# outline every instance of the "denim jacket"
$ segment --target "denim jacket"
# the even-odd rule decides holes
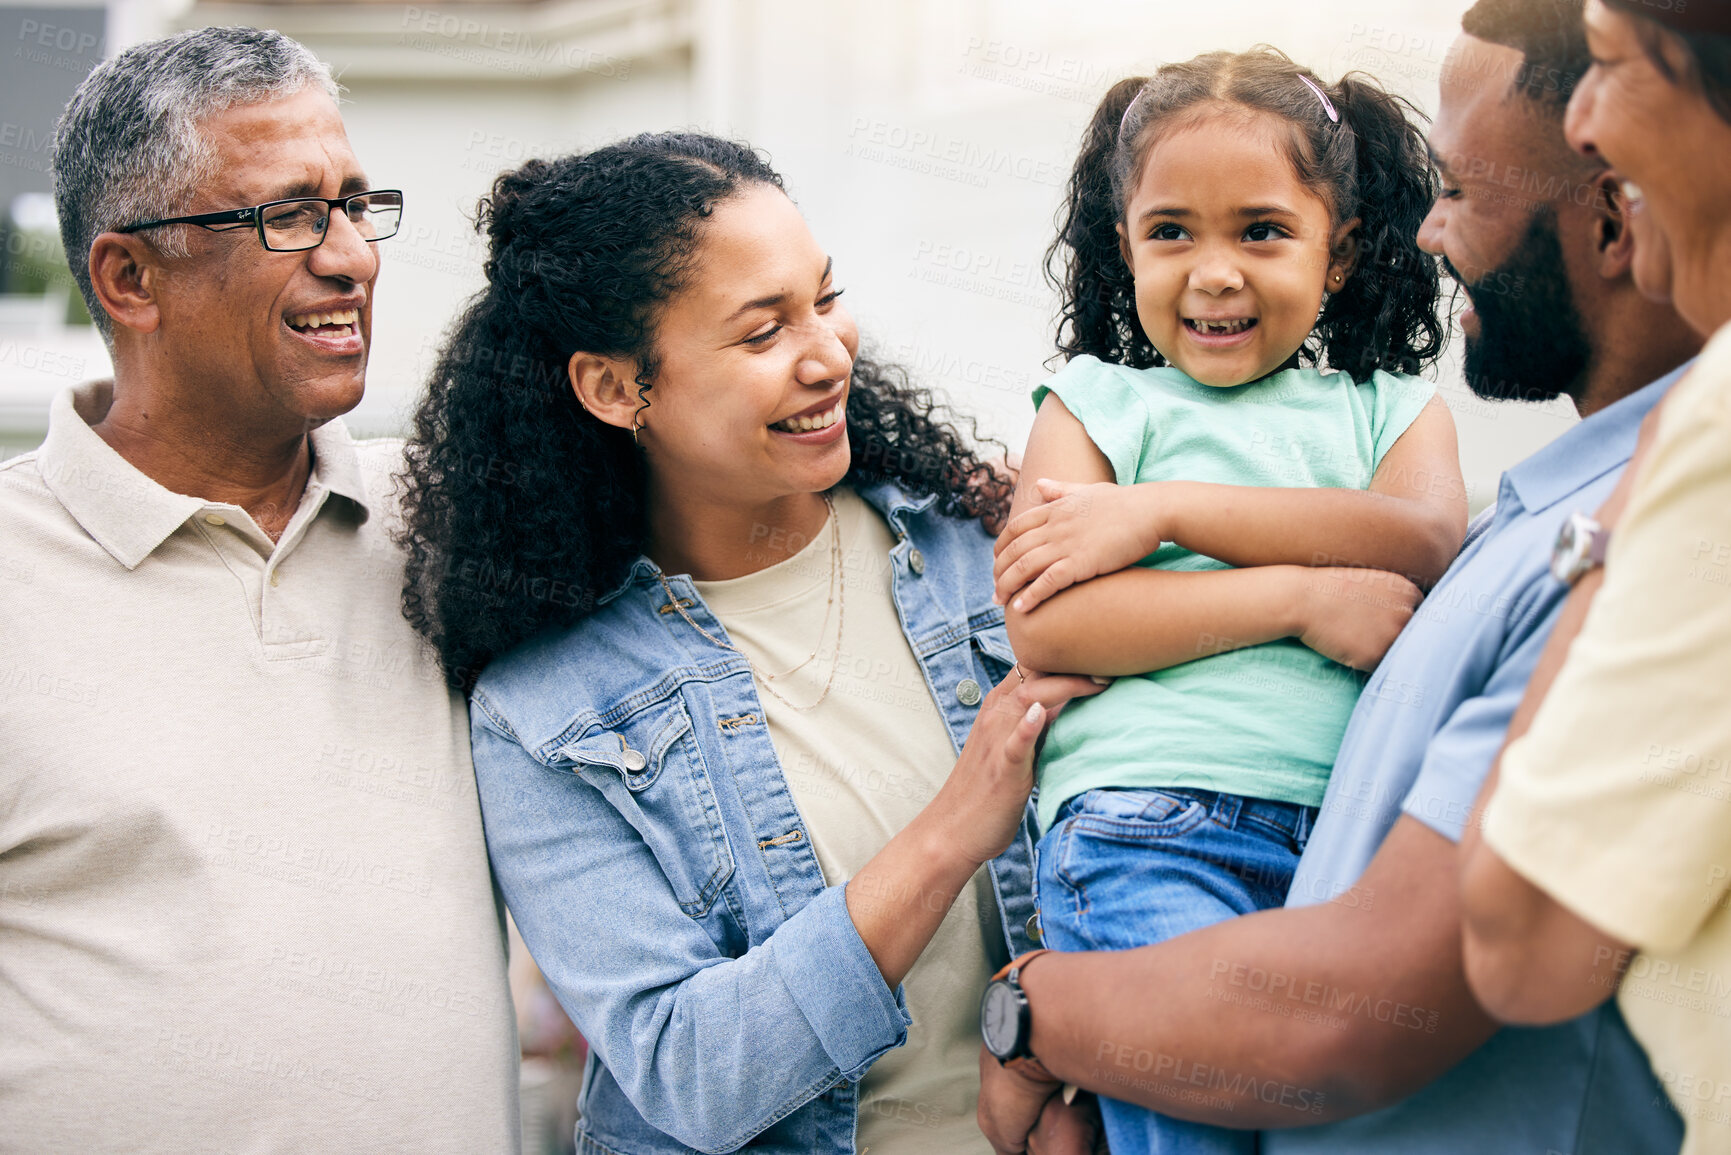
[[[904,1043],[909,1020],[901,990],[889,990],[848,916],[842,884],[827,886],[767,730],[753,675],[743,656],[710,643],[673,610],[650,559],[639,557],[620,586],[574,629],[539,636],[491,663],[480,680],[471,703],[473,753],[489,849],[500,887],[541,971],[591,1046],[579,1102],[578,1151],[600,1155],[655,1155],[749,1149],[802,1155],[855,1152],[858,1082],[880,1055]],[[1008,673],[1012,660],[1000,608],[992,605],[991,540],[977,522],[953,519],[887,485],[860,491],[893,528],[893,596],[905,634],[958,751],[972,726],[983,693]],[[1007,947],[1012,957],[1031,948],[1031,810],[1011,849],[989,864]],[[704,630],[727,636],[686,576],[667,576],[673,592]]]

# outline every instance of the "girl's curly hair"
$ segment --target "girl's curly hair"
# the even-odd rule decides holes
[[[1167,364],[1137,319],[1133,277],[1121,254],[1118,226],[1153,145],[1162,135],[1226,107],[1276,115],[1288,126],[1287,152],[1301,182],[1328,203],[1334,225],[1360,218],[1356,267],[1341,290],[1332,294],[1300,355],[1303,362],[1342,370],[1362,381],[1377,369],[1416,375],[1440,356],[1445,331],[1436,313],[1441,281],[1436,260],[1417,248],[1417,233],[1437,194],[1438,183],[1418,121],[1422,114],[1363,74],[1350,74],[1331,87],[1276,49],[1264,46],[1242,53],[1214,52],[1160,68],[1153,76],[1125,79],[1108,91],[1087,127],[1059,215],[1059,232],[1046,254],[1047,275],[1061,295],[1057,350],[1067,360],[1083,353],[1138,369]]]
[[[404,523],[397,536],[408,553],[403,609],[410,623],[435,646],[452,684],[467,689],[489,659],[548,627],[569,627],[594,610],[598,598],[617,585],[646,545],[646,466],[629,433],[585,414],[567,378],[566,363],[576,350],[635,360],[640,400],[649,406],[656,370],[654,335],[659,308],[681,291],[700,258],[703,223],[718,204],[756,184],[783,188],[781,177],[750,147],[700,133],[644,134],[588,153],[528,162],[500,176],[479,206],[477,227],[488,235],[487,283],[454,325],[416,414],[402,478]],[[1011,485],[976,454],[927,392],[911,386],[902,370],[861,357],[852,364],[846,422],[852,450],[849,485],[893,481],[916,495],[937,495],[947,516],[1003,518]]]

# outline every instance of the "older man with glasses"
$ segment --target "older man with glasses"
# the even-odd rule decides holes
[[[500,914],[489,878],[462,706],[400,615],[401,563],[390,534],[400,444],[351,440],[339,417],[361,400],[381,242],[397,231],[403,194],[372,188],[347,140],[328,69],[292,39],[248,29],[206,29],[135,47],[97,68],[72,99],[56,134],[56,197],[69,263],[113,354],[114,379],[68,390],[55,400],[45,444],[0,466],[0,824],[0,1143],[20,1150],[515,1151],[516,1053]]]

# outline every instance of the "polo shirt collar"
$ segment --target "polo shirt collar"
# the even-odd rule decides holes
[[[193,516],[214,504],[206,499],[169,490],[125,460],[91,428],[90,420],[99,420],[112,403],[112,381],[97,381],[62,390],[52,401],[47,434],[37,456],[45,485],[89,535],[128,570],[133,569]],[[303,501],[322,488],[358,505],[363,521],[371,509],[354,445],[340,420],[333,420],[311,433],[315,466]]]
[[[309,436],[313,454],[313,472],[309,480],[309,490],[319,487],[353,502],[362,522],[373,512],[373,503],[366,487],[354,441],[341,418],[334,418],[312,431]]]
[[[1669,389],[1694,363],[1693,359],[1659,379],[1582,420],[1540,450],[1505,472],[1497,507],[1506,508],[1511,498],[1525,512],[1533,515],[1565,499],[1604,474],[1624,466],[1630,458],[1643,420]]]

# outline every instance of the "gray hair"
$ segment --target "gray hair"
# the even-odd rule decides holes
[[[104,338],[112,344],[112,322],[93,292],[87,255],[98,234],[146,220],[185,214],[185,202],[198,185],[215,177],[218,157],[198,129],[201,120],[230,108],[289,97],[314,84],[335,99],[340,91],[328,67],[300,43],[277,32],[239,27],[209,27],[139,44],[98,65],[76,91],[57,125],[52,161],[60,233],[70,269]],[[150,241],[168,256],[186,256],[186,225],[157,229]]]

